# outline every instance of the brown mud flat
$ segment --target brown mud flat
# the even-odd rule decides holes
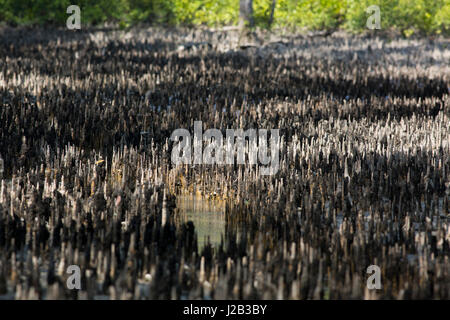
[[[78,31],[33,29],[1,29],[0,40],[0,155],[3,160],[0,191],[0,298],[33,299],[275,299],[450,299],[450,110],[449,106],[450,42],[446,38],[412,39],[365,37],[336,33],[329,37],[264,34],[241,35],[233,32],[151,29]],[[279,171],[274,175],[261,176],[257,165],[218,165],[174,166],[171,162],[172,143],[169,136],[178,127],[191,131],[198,119],[206,129],[280,129]],[[66,285],[68,265],[81,266],[81,290],[69,290]],[[380,266],[382,290],[367,290],[367,266]],[[201,212],[221,215],[210,236],[211,244],[202,242],[209,225],[202,225]],[[183,202],[191,196],[221,203],[215,209],[199,207],[200,203]]]

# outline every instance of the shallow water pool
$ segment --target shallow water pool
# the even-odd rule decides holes
[[[181,195],[177,197],[177,207],[181,216],[181,220],[184,222],[192,221],[195,227],[198,239],[198,248],[200,252],[207,242],[208,237],[212,246],[217,248],[220,245],[221,239],[224,235],[225,231],[225,206],[223,201],[211,200],[199,196],[187,195]]]

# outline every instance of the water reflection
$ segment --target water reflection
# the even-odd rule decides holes
[[[185,195],[177,196],[177,206],[183,222],[192,221],[194,224],[198,239],[198,249],[201,250],[206,243],[208,236],[210,242],[213,247],[218,247],[225,232],[225,205],[223,201],[215,200],[209,200],[199,196]]]

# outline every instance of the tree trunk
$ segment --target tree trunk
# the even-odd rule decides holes
[[[239,13],[240,21],[240,26],[244,26],[246,25],[252,27],[254,23],[253,18],[253,0],[240,0],[240,15]]]
[[[271,28],[273,21],[274,17],[274,13],[276,5],[276,0],[273,0],[272,3],[270,16],[269,21],[269,28]]]

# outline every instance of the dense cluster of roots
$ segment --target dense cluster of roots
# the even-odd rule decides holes
[[[412,40],[368,38],[337,34],[332,37],[277,36],[264,34],[237,35],[231,32],[220,32],[147,29],[124,32],[109,30],[90,31],[1,29],[0,40],[0,297],[23,299],[95,299],[227,298],[302,299],[379,298],[387,299],[450,298],[450,175],[449,40]],[[280,129],[280,168],[275,175],[261,176],[257,165],[172,165],[170,133],[181,127],[193,132],[193,122],[199,120],[205,129]],[[226,203],[226,231],[220,246],[198,248],[195,224],[177,219],[176,197],[182,194],[198,194],[204,197],[217,197]],[[371,265],[380,266],[382,289],[368,290],[366,269]],[[66,286],[69,265],[81,267],[81,290],[71,290]]]

